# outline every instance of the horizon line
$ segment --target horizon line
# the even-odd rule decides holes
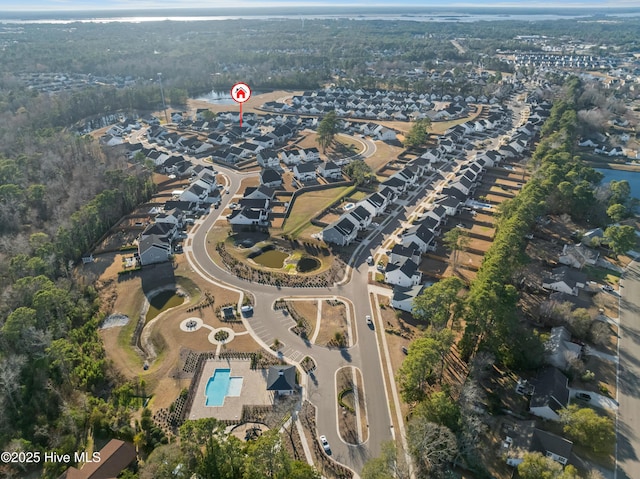
[[[520,3],[513,4],[507,0],[503,3],[497,3],[481,5],[474,4],[464,0],[459,3],[446,4],[418,5],[410,3],[403,3],[392,6],[376,4],[363,5],[355,3],[351,4],[334,4],[328,3],[309,5],[281,4],[269,6],[258,6],[251,4],[240,4],[232,7],[224,6],[154,6],[150,7],[132,6],[71,6],[67,8],[60,5],[52,8],[36,7],[27,8],[23,5],[12,7],[3,6],[4,11],[0,13],[0,19],[5,14],[42,14],[59,13],[107,12],[111,13],[119,11],[171,12],[195,10],[200,11],[236,12],[240,10],[247,10],[256,11],[255,15],[264,15],[259,11],[290,10],[316,10],[320,9],[343,10],[369,10],[376,9],[399,13],[397,9],[411,9],[417,11],[427,11],[431,9],[442,9],[455,10],[462,9],[473,10],[504,9],[517,10],[546,10],[550,11],[565,10],[575,10],[604,12],[614,10],[640,10],[640,2],[631,2],[627,5],[599,5],[588,2],[578,3],[580,2],[549,5],[543,0],[538,3],[524,5]]]

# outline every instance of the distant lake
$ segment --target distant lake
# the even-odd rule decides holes
[[[391,6],[371,5],[341,6],[339,1],[322,6],[304,6],[300,5],[286,6],[269,6],[198,8],[175,8],[122,9],[120,1],[106,0],[100,3],[108,8],[117,6],[117,8],[99,10],[91,9],[80,11],[65,10],[57,11],[39,11],[25,4],[24,11],[0,11],[0,24],[10,23],[19,24],[67,24],[75,22],[90,23],[107,23],[120,22],[135,23],[169,21],[189,22],[193,21],[256,20],[265,20],[336,19],[341,18],[363,20],[407,21],[422,22],[461,22],[465,23],[483,21],[547,21],[551,20],[589,18],[593,20],[601,20],[607,17],[631,17],[640,15],[637,5],[614,7],[595,0],[586,0],[586,5],[579,8],[535,7],[530,8],[503,6],[478,7],[457,5],[441,6]]]
[[[205,95],[196,98],[196,100],[205,101],[212,104],[223,105],[229,105],[237,103],[232,99],[230,92],[217,92],[213,89],[211,92]]]
[[[640,172],[636,172],[610,169],[602,169],[596,168],[595,170],[603,174],[604,178],[601,184],[606,184],[612,181],[616,181],[627,180],[629,183],[632,197],[640,199]]]
[[[212,104],[221,105],[231,105],[238,104],[231,98],[230,91],[226,91],[220,92],[213,90],[209,93],[196,98],[196,100],[205,101]],[[252,90],[251,94],[254,96],[264,92],[254,91]]]

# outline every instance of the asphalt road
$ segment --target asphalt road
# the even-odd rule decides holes
[[[619,341],[618,402],[616,457],[617,463],[615,474],[615,479],[635,479],[640,478],[640,336],[640,263],[634,261],[625,272],[620,282],[621,293],[620,308]]]
[[[382,442],[392,439],[390,411],[383,388],[384,381],[375,334],[365,323],[365,315],[372,315],[368,298],[368,267],[365,259],[384,237],[380,233],[373,236],[377,243],[363,249],[354,260],[350,280],[344,285],[321,288],[278,288],[274,286],[252,283],[239,279],[213,262],[206,251],[207,234],[239,187],[242,176],[236,172],[216,165],[216,169],[228,176],[230,194],[223,196],[221,206],[199,220],[197,230],[192,236],[190,246],[185,246],[185,252],[193,268],[211,279],[245,291],[251,291],[254,297],[254,316],[244,322],[253,336],[267,349],[276,338],[284,344],[282,355],[290,361],[299,362],[307,355],[312,357],[318,366],[307,382],[307,397],[318,408],[317,433],[326,435],[331,446],[333,458],[357,471],[361,470],[365,462],[379,453]],[[278,298],[287,296],[324,297],[339,296],[351,301],[354,315],[351,319],[354,345],[341,351],[306,343],[288,330],[294,325],[291,319],[271,307]],[[368,426],[369,438],[364,443],[356,446],[346,444],[339,438],[337,426],[338,417],[335,375],[336,370],[347,365],[358,367],[362,374],[365,393],[366,415],[361,416]]]

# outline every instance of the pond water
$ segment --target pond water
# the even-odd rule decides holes
[[[278,269],[283,267],[285,261],[289,254],[275,249],[273,249],[264,252],[259,255],[252,258],[255,262],[266,267]]]
[[[312,271],[319,268],[321,263],[317,258],[311,257],[304,257],[298,261],[296,268],[298,272],[304,273]]]
[[[213,90],[207,94],[200,96],[195,100],[205,101],[212,104],[223,105],[233,105],[237,103],[232,99],[230,94],[230,90],[218,91]],[[252,91],[252,96],[259,94],[261,92],[256,91]]]
[[[175,290],[169,290],[167,291],[163,291],[154,296],[149,300],[150,304],[146,317],[147,322],[153,319],[160,313],[169,309],[180,305],[184,302],[184,298],[177,295]]]
[[[601,183],[603,185],[607,184],[612,181],[616,181],[627,180],[630,186],[631,196],[640,199],[640,172],[634,172],[630,171],[596,168],[595,170],[604,175],[604,177]]]

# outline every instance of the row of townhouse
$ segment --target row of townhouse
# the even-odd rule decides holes
[[[410,188],[417,184],[418,180],[428,172],[424,162],[418,161],[410,164],[380,184],[379,191],[374,193],[357,203],[354,208],[343,214],[340,218],[323,229],[321,233],[322,238],[325,242],[345,246],[351,243],[357,238],[357,234],[368,227],[374,217],[384,213],[389,205]]]
[[[444,111],[447,117],[458,115],[467,108],[465,98],[461,96],[451,97],[450,95],[424,94],[378,90],[374,91],[327,88],[327,89],[308,92],[293,97],[290,104],[279,102],[267,102],[262,107],[268,110],[302,114],[321,115],[334,111],[339,117],[348,118],[406,121],[423,117],[433,111],[435,105],[432,101],[444,101],[454,102],[457,106],[455,111]]]
[[[270,115],[266,118],[260,115],[250,114],[243,118],[243,124],[242,128],[238,125],[239,119],[239,112],[220,112],[215,121],[207,122],[206,130],[211,132],[203,142],[198,137],[181,132],[171,132],[158,125],[153,126],[147,130],[146,135],[149,142],[155,143],[172,151],[187,153],[197,156],[211,155],[214,159],[234,164],[245,159],[254,159],[262,149],[272,149],[285,144],[296,135],[300,130],[309,126],[306,122],[297,119]],[[178,130],[193,130],[194,125],[185,119],[178,124]],[[196,130],[200,131],[206,128],[200,124]]]
[[[194,170],[194,175],[189,186],[180,192],[178,198],[165,202],[164,211],[156,215],[154,223],[148,225],[138,238],[138,255],[139,261],[142,266],[168,261],[173,251],[173,243],[187,222],[188,216],[198,212],[206,211],[212,204],[219,204],[221,198],[214,171],[209,167],[197,166]]]
[[[436,248],[436,240],[449,217],[455,216],[472,196],[486,169],[495,166],[504,158],[510,156],[511,151],[498,150],[478,151],[474,158],[462,164],[455,176],[443,190],[431,210],[425,212],[408,228],[401,234],[400,241],[391,251],[385,271],[385,282],[394,286],[394,292],[391,303],[394,308],[411,311],[413,299],[423,291],[422,278],[419,268],[421,255]],[[491,109],[486,123],[466,122],[448,130],[444,136],[439,138],[438,147],[426,151],[415,161],[424,160],[427,169],[433,170],[438,166],[449,164],[462,151],[470,136],[488,130],[496,130],[500,134],[509,123],[505,116],[500,115],[500,106]],[[543,111],[533,112],[533,118],[513,133],[510,143],[519,140],[523,134],[527,140],[523,145],[521,152],[530,145],[530,140],[542,124],[537,119],[545,117]]]
[[[391,191],[393,200],[417,184],[419,180],[428,173],[436,171],[438,166],[451,162],[459,152],[463,151],[462,147],[465,136],[466,126],[457,125],[461,128],[452,128],[446,134],[439,138],[439,144],[437,148],[427,150],[419,157],[410,162],[407,166],[380,184],[381,191]],[[342,246],[350,244],[357,237],[358,229],[350,227],[350,223],[355,223],[349,219],[350,212],[344,214],[335,222],[327,226],[322,233],[324,241]],[[471,194],[473,182],[477,179],[477,174],[472,171],[468,175],[462,174],[458,180],[461,191],[465,195]],[[416,236],[424,253],[432,243],[424,228],[411,233]],[[471,168],[482,168],[493,165],[492,157],[497,159],[498,155],[492,152],[485,152],[486,158],[476,158],[477,165]],[[499,110],[497,106],[494,111],[495,115],[492,119],[495,123],[499,123]],[[368,201],[367,198],[358,204]]]

